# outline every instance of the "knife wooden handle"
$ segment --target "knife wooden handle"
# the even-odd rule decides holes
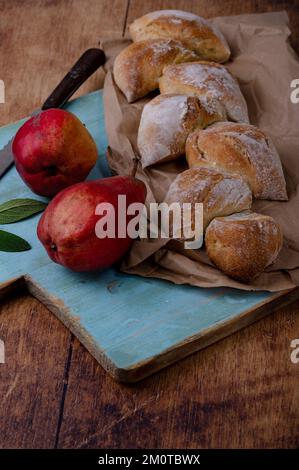
[[[96,48],[92,48],[87,50],[86,50],[59,84],[47,99],[43,105],[42,110],[53,108],[58,108],[64,105],[75,92],[100,66],[104,65],[106,58],[103,50]]]

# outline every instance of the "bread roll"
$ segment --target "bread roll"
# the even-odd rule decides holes
[[[137,41],[161,38],[170,38],[179,40],[188,48],[195,51],[201,59],[219,62],[224,62],[228,60],[230,55],[230,49],[224,37],[220,31],[208,21],[197,15],[183,11],[177,10],[161,10],[147,14],[136,20],[130,25],[129,30],[133,41]]]
[[[224,122],[214,124],[205,130],[195,130],[188,138],[186,144],[186,157],[190,167],[207,167],[225,171],[234,174],[242,176],[246,179],[255,197],[259,199],[287,200],[286,185],[279,156],[272,142],[262,131],[251,125]]]
[[[255,213],[246,212],[223,217],[215,218],[210,224],[206,230],[205,241],[207,252],[210,259],[219,269],[232,278],[245,282],[249,282],[263,272],[265,268],[275,261],[282,246],[283,240],[282,232],[279,225],[271,217]]]
[[[170,186],[164,201],[168,204],[172,204],[174,202],[179,203],[181,207],[185,203],[203,203],[203,229],[205,229],[209,223],[214,217],[228,215],[239,211],[243,211],[251,207],[252,199],[251,192],[246,182],[240,177],[218,172],[214,170],[205,168],[192,168],[183,172],[177,176]],[[195,211],[193,206],[191,213],[191,229],[194,231]],[[173,234],[176,227],[173,227]]]
[[[154,39],[133,43],[121,51],[115,60],[113,69],[115,82],[124,94],[130,103],[148,94],[149,92],[158,88],[158,80],[162,73],[165,66],[170,64],[198,60],[198,56],[192,51],[186,48],[178,41],[167,39]]]
[[[214,63],[203,61],[194,62],[168,66],[164,69],[163,74],[159,81],[160,93],[172,93],[198,96],[202,102],[206,104],[209,109],[214,109],[217,113],[220,107],[229,120],[239,122],[249,122],[247,105],[236,80],[224,66]]]
[[[185,145],[187,137],[194,129],[198,127],[203,128],[216,121],[225,120],[225,116],[220,114],[211,112],[202,105],[198,97],[179,95],[166,94],[164,95],[159,95],[145,105],[142,112],[137,141],[143,168],[156,163],[172,160],[185,153]]]

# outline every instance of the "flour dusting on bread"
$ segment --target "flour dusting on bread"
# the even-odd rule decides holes
[[[159,81],[159,85],[161,93],[182,93],[199,96],[201,100],[206,100],[206,102],[217,103],[225,109],[228,120],[239,122],[248,122],[248,116],[247,105],[236,80],[224,66],[214,63],[203,61],[171,65],[165,68],[162,76]]]
[[[220,217],[214,218],[207,228],[205,238],[205,243],[208,255],[211,260],[218,268],[229,276],[243,282],[248,282],[255,278],[265,270],[265,268],[273,263],[277,257],[282,247],[283,237],[281,229],[278,223],[271,217],[255,213],[248,211],[243,213],[230,215],[225,217]]]
[[[219,122],[210,126],[204,131],[198,129],[189,135],[186,144],[186,155],[189,166],[202,166],[216,168],[242,176],[246,179],[252,190],[255,197],[260,199],[287,200],[286,186],[281,163],[279,156],[270,138],[265,135],[262,131],[251,125],[240,123]]]
[[[145,105],[141,117],[138,133],[137,143],[141,156],[141,160],[143,168],[153,164],[176,158],[185,153],[185,143],[188,136],[196,127],[204,128],[214,122],[225,119],[225,114],[213,113],[210,107],[205,107],[199,98],[190,96],[180,95],[166,94],[158,96]]]
[[[170,186],[165,199],[167,203],[177,202],[181,204],[188,203],[194,204],[197,203],[203,203],[203,225],[204,229],[214,217],[228,215],[239,211],[243,211],[251,208],[252,198],[251,192],[246,182],[242,178],[219,172],[211,169],[203,168],[192,168],[183,172],[177,176]]]
[[[219,29],[209,21],[197,15],[183,11],[177,10],[162,10],[149,13],[135,20],[129,27],[130,34],[134,42],[150,39],[169,38],[179,40],[187,47],[195,51],[201,59],[219,62],[226,62],[230,55],[230,50],[225,38]]]
[[[117,85],[125,95],[128,101],[132,102],[146,95],[150,92],[158,88],[158,80],[162,74],[165,66],[170,64],[198,60],[197,54],[191,50],[186,48],[181,42],[171,39],[152,39],[133,43],[128,46],[119,53],[114,62],[113,71],[114,78]]]

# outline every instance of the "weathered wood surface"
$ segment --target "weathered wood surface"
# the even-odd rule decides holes
[[[182,448],[287,447],[299,447],[298,390],[298,367],[290,362],[290,340],[299,327],[298,302],[281,311],[210,347],[131,387],[117,386],[95,361],[91,361],[89,355],[76,340],[74,344],[68,384],[68,390],[59,442],[59,447],[158,448]]]
[[[0,447],[35,447],[54,447],[57,429],[60,416],[66,364],[70,340],[69,332],[64,328],[57,319],[43,308],[38,301],[27,295],[22,295],[5,303],[1,308],[0,337],[5,341],[5,364],[1,364],[0,397]]]
[[[121,34],[123,30],[126,16],[126,0],[28,0],[24,1],[16,0],[0,0],[0,39],[1,43],[0,66],[0,78],[5,82],[6,96],[6,103],[1,105],[0,125],[8,124],[29,115],[34,109],[38,108],[85,49],[97,46],[101,37],[117,35]],[[74,96],[78,96],[102,87],[103,81],[103,72],[98,71],[86,82]]]
[[[0,366],[0,447],[178,447],[299,447],[299,405],[298,366],[290,362],[290,341],[299,335],[299,303],[296,302],[246,329],[131,387],[117,385],[48,310],[26,293],[1,303],[0,309],[1,321],[0,337],[5,339],[7,364]],[[121,34],[129,21],[152,9],[176,7],[210,16],[268,11],[285,9],[289,12],[292,30],[292,41],[298,51],[299,1],[214,1],[104,0],[30,0],[25,2],[0,0],[1,47],[0,64],[1,77],[6,83],[6,104],[1,105],[0,125],[5,124],[24,116],[40,103],[84,48],[94,46],[101,36]],[[99,73],[81,89],[81,93],[98,88],[102,78]]]

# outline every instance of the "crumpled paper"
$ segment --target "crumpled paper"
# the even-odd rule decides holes
[[[275,263],[250,284],[241,283],[233,280],[216,268],[209,260],[204,248],[197,250],[184,249],[183,243],[175,240],[136,240],[121,266],[121,271],[142,276],[165,279],[177,284],[189,284],[194,286],[207,287],[225,286],[247,290],[259,290],[278,291],[299,286],[299,105],[291,102],[291,81],[299,76],[299,63],[298,58],[288,42],[290,31],[286,12],[279,12],[216,18],[213,21],[225,35],[231,48],[232,58],[226,65],[233,75],[237,78],[248,105],[250,122],[263,130],[273,139],[281,158],[286,179],[289,201],[281,202],[262,200],[253,202],[253,210],[273,217],[281,224],[284,234],[284,245]],[[107,72],[104,85],[105,123],[110,147],[112,151],[109,156],[109,162],[112,172],[119,174],[129,174],[133,164],[133,160],[138,153],[137,143],[137,134],[141,113],[144,105],[158,93],[156,92],[130,105],[113,81],[112,68],[114,57],[130,43],[129,39],[102,40],[102,46],[108,58],[105,68]],[[179,160],[143,169],[138,164],[137,177],[144,181],[148,190],[147,202],[162,202],[169,186],[178,173],[188,168],[183,156]]]

